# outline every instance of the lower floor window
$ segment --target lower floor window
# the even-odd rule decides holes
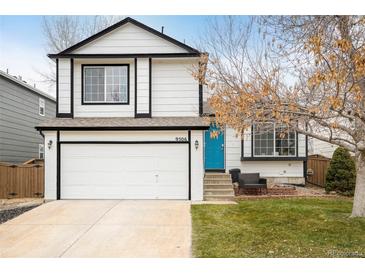
[[[275,157],[286,156],[296,156],[296,133],[284,124],[268,123],[255,123],[253,126],[253,134],[254,156],[271,156]]]
[[[44,159],[44,145],[43,144],[39,144],[39,159]]]

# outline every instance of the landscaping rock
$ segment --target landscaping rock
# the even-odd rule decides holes
[[[39,205],[33,205],[31,206],[21,207],[10,209],[1,210],[0,213],[0,224],[5,222],[18,216],[24,213],[25,212],[30,210],[38,206]]]

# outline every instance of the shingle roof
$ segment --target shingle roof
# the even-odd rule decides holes
[[[54,118],[43,122],[35,128],[39,130],[54,129],[97,129],[125,129],[134,130],[150,128],[152,129],[156,128],[177,129],[209,129],[209,121],[202,117],[156,117],[152,118],[116,117],[110,118]]]
[[[25,88],[31,91],[32,92],[36,93],[53,101],[54,102],[56,102],[56,99],[52,96],[30,85],[19,79],[1,70],[0,71],[0,76],[1,76],[9,81],[10,81],[16,84],[20,85]]]

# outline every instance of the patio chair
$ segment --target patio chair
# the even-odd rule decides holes
[[[258,173],[241,173],[239,176],[239,183],[240,189],[245,190],[255,190],[256,194],[267,194],[267,180],[264,178],[260,178],[260,174]]]

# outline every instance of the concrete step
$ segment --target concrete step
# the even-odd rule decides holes
[[[230,201],[234,200],[234,195],[205,195],[204,198],[205,201]]]
[[[207,197],[205,196],[216,195],[232,195],[232,196],[234,195],[234,191],[232,190],[204,190],[204,196]]]
[[[211,183],[213,184],[204,184],[204,190],[210,190],[215,189],[224,190],[228,189],[232,190],[233,188],[233,187],[232,183],[226,184],[221,184],[213,183],[215,184]]]
[[[208,178],[229,178],[230,180],[231,176],[231,175],[226,173],[205,173],[205,176],[203,177]]]
[[[204,184],[215,184],[232,185],[232,181],[230,180],[214,179],[204,179]]]

